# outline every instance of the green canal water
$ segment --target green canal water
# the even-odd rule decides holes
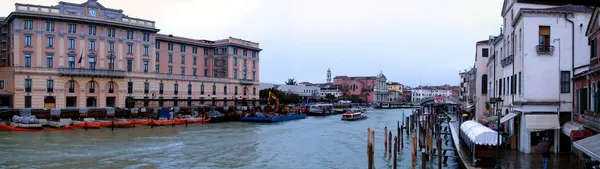
[[[384,145],[383,127],[396,128],[396,121],[403,119],[403,113],[409,115],[413,109],[370,110],[368,119],[350,122],[340,120],[341,114],[323,117],[309,117],[305,119],[271,124],[266,124],[235,122],[168,127],[144,127],[117,129],[113,131],[109,129],[61,131],[46,133],[25,133],[0,131],[0,168],[237,168],[310,169],[333,168],[340,169],[367,168],[366,140],[368,127],[376,131],[375,154],[375,168],[392,168],[392,162],[383,157]],[[405,146],[398,158],[398,168],[411,168],[410,142],[405,141]],[[444,168],[459,168],[456,159],[450,158]],[[429,168],[437,168],[437,164],[429,164]]]

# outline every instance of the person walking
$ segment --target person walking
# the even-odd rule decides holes
[[[547,169],[550,157],[550,149],[552,145],[552,141],[549,133],[544,133],[544,135],[540,141],[541,142],[537,144],[534,150],[542,155],[543,163],[543,169]]]

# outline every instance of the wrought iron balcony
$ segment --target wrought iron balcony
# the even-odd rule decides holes
[[[75,68],[59,68],[59,75],[64,76],[72,76],[93,77],[107,77],[120,78],[124,78],[125,74],[123,70],[117,70],[99,69],[95,69]]]
[[[593,129],[597,131],[600,131],[600,114],[587,110],[583,116],[583,121],[582,121],[585,126],[589,128]]]
[[[550,45],[538,45],[536,46],[536,50],[538,54],[539,55],[552,55],[554,50],[554,46]]]
[[[250,85],[254,84],[254,81],[246,79],[242,79],[241,81],[240,79],[240,84],[245,85]]]
[[[591,58],[590,61],[590,66],[593,66],[598,65],[599,61],[599,58],[597,57],[593,57],[595,58]]]
[[[512,55],[509,56],[501,60],[501,63],[502,67],[505,67],[513,63],[514,61],[514,56]]]

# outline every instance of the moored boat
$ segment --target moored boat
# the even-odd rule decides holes
[[[331,104],[313,104],[315,105],[311,105],[308,112],[308,115],[315,116],[322,116],[334,114],[333,109],[333,105]]]
[[[241,121],[252,122],[280,122],[298,119],[306,118],[308,116],[305,114],[289,114],[291,115],[287,115],[267,116],[245,116],[240,118]]]

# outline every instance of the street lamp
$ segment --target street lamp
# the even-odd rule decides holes
[[[493,104],[495,103],[496,105],[495,107],[496,111],[497,121],[496,128],[495,126],[498,135],[497,139],[496,152],[496,163],[495,168],[497,169],[501,169],[499,157],[500,143],[500,136],[501,138],[500,129],[500,121],[501,109],[498,109],[502,104],[503,101],[501,97],[496,97],[498,98],[490,98],[490,103]]]

